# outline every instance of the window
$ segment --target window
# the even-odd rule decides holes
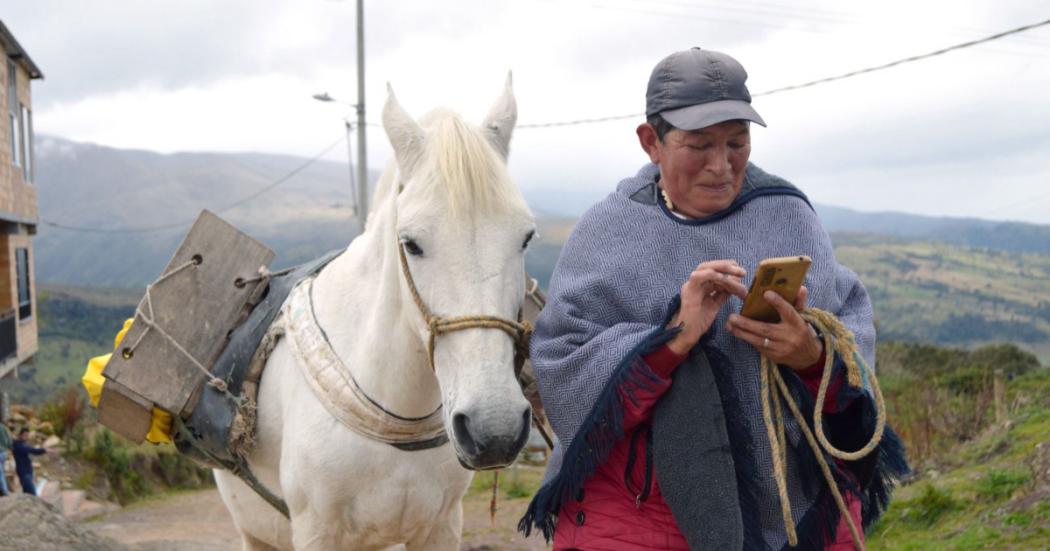
[[[12,163],[16,166],[21,166],[21,133],[19,125],[19,116],[17,96],[17,71],[16,66],[12,60],[7,59],[7,104],[9,108],[9,115],[11,142]]]
[[[16,255],[17,282],[18,296],[18,316],[20,320],[29,319],[32,315],[32,300],[30,290],[28,248],[16,248]]]
[[[23,169],[24,181],[28,183],[33,181],[33,162],[34,158],[33,151],[32,120],[32,112],[24,105],[22,105],[21,113],[22,130],[23,160],[24,158]]]

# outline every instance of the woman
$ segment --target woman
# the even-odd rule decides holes
[[[546,410],[559,439],[542,485],[520,526],[526,533],[535,525],[554,541],[554,549],[786,549],[787,535],[772,472],[772,456],[761,414],[759,375],[760,352],[778,364],[802,410],[813,412],[813,398],[826,362],[822,338],[796,311],[808,305],[832,312],[855,334],[860,354],[874,366],[874,332],[870,299],[855,274],[835,261],[830,241],[802,192],[750,163],[750,122],[765,124],[751,106],[743,66],[725,54],[695,48],[668,56],[653,69],[647,92],[647,122],[637,128],[638,139],[651,162],[583,216],[563,249],[551,281],[548,303],[538,320],[530,351]],[[797,424],[787,416],[787,483],[800,549],[851,549],[850,536]],[[830,462],[855,523],[869,526],[886,505],[893,478],[908,470],[898,438],[888,430],[877,450],[866,459],[850,463]],[[781,313],[779,324],[760,323],[737,315],[750,274],[763,258],[805,254],[813,259],[804,290],[794,306],[773,293],[765,297]],[[842,384],[842,360],[835,356],[830,393],[822,407],[829,440],[842,449],[858,449],[871,435],[875,416],[870,394]]]

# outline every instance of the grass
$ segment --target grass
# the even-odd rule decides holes
[[[542,477],[543,471],[542,467],[534,467],[526,465],[515,464],[508,468],[499,471],[500,487],[500,495],[502,499],[512,500],[516,499],[529,498],[538,490]],[[467,496],[475,496],[480,495],[491,496],[494,479],[494,472],[478,472],[473,478]]]
[[[1030,462],[1037,444],[1050,441],[1050,369],[1042,369],[1018,378],[1008,386],[1008,395],[1015,404],[1020,404],[1011,416],[1012,423],[1008,428],[988,431],[975,440],[963,444],[944,457],[939,469],[931,468],[920,474],[922,480],[899,489],[889,509],[868,534],[868,548],[873,551],[1025,550],[1050,549],[1050,500],[1028,495],[1033,489]]]

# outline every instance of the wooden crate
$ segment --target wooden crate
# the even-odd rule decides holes
[[[177,416],[188,414],[194,402],[193,395],[208,378],[172,341],[176,342],[203,367],[210,369],[226,344],[230,333],[248,312],[259,282],[245,283],[273,260],[274,252],[208,211],[203,211],[157,281],[142,300],[135,321],[115,351],[103,373],[107,380],[99,405],[100,422],[135,442],[141,442],[149,429],[153,405]],[[144,319],[151,316],[157,328],[149,328]]]

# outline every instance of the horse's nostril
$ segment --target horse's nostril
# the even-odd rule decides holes
[[[458,413],[453,416],[453,429],[457,440],[463,452],[469,455],[477,455],[479,452],[478,445],[470,431],[469,424],[469,417],[462,413]]]
[[[530,430],[532,417],[531,412],[531,408],[527,407],[523,413],[523,423],[517,439],[515,441],[515,449],[520,450],[526,444]]]

